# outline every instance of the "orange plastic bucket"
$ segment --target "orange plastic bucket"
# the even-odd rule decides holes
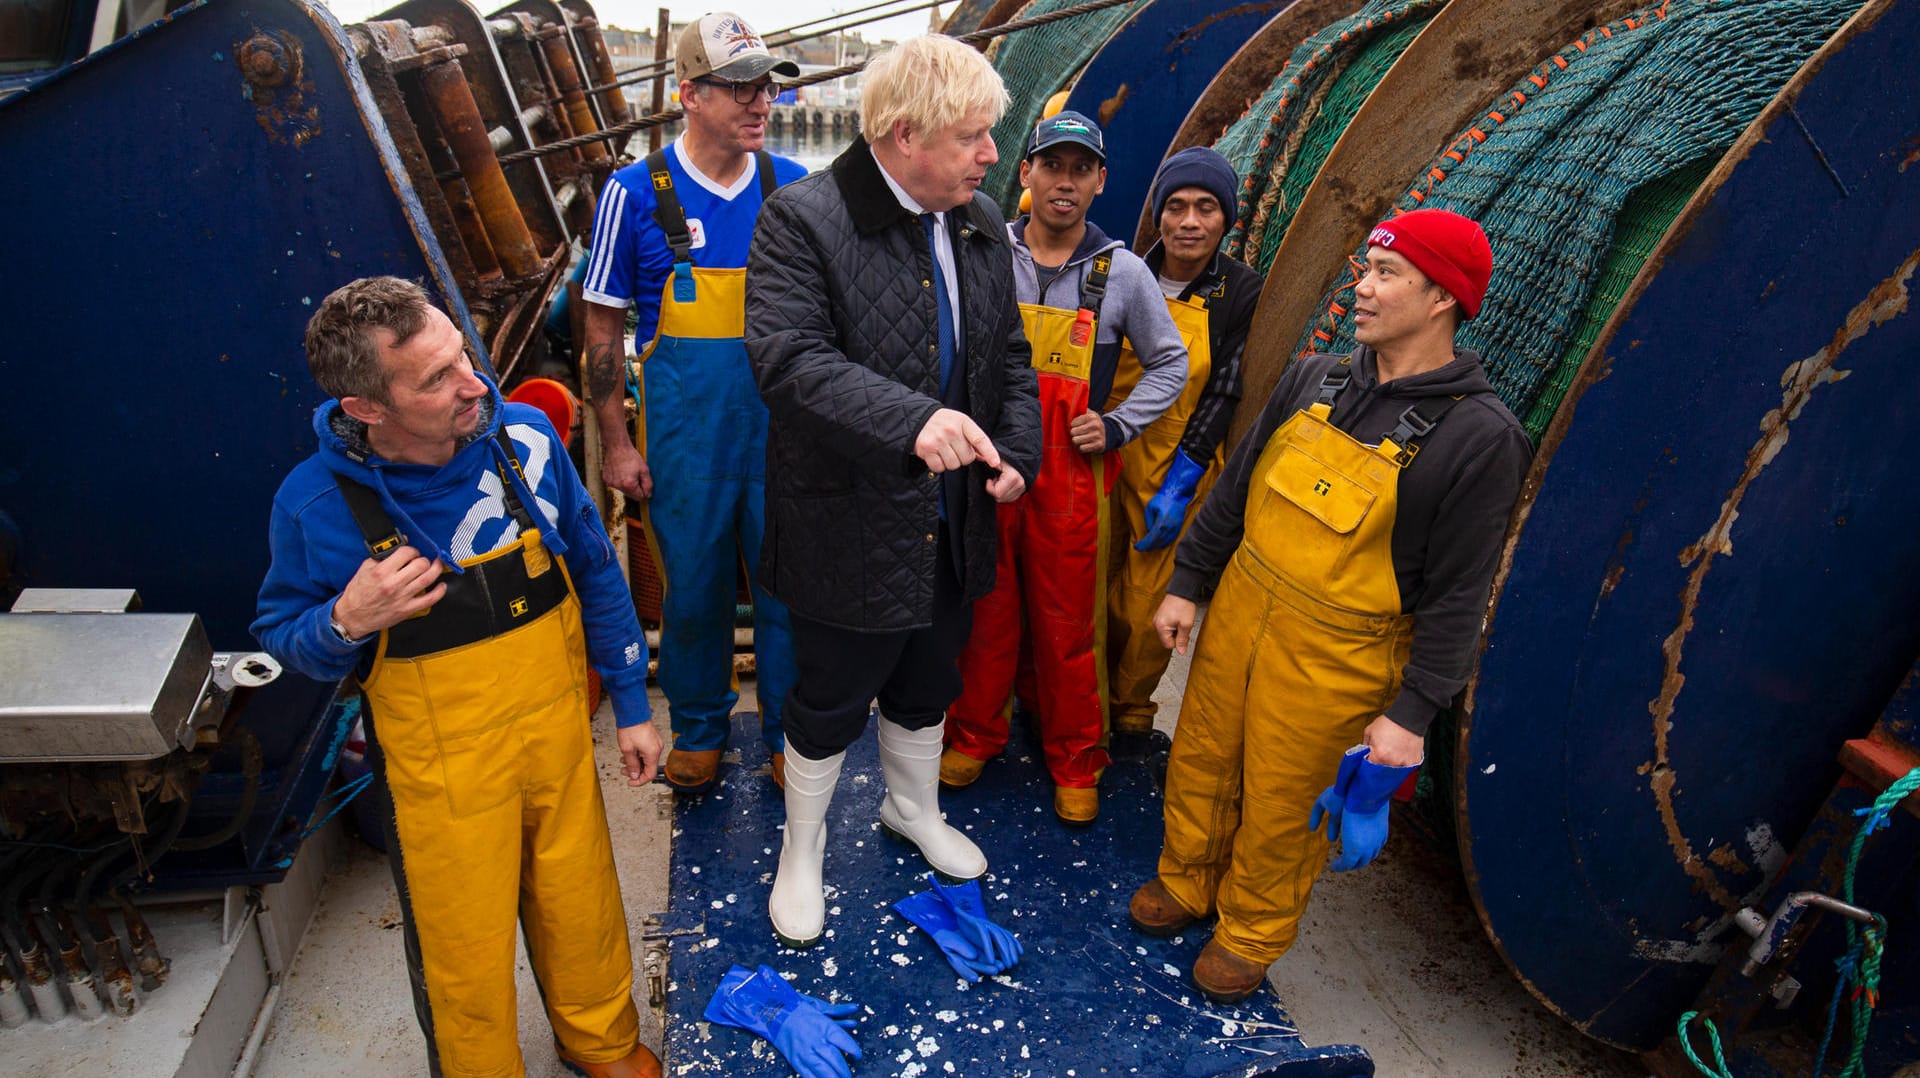
[[[507,397],[507,401],[534,406],[546,414],[560,436],[564,446],[569,446],[573,431],[580,418],[580,402],[563,383],[545,378],[530,378],[521,382]]]

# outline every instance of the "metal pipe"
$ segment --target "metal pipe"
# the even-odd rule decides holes
[[[442,131],[475,200],[491,244],[505,272],[515,278],[529,277],[539,270],[539,259],[530,233],[505,178],[500,162],[487,140],[485,125],[459,64],[448,62],[431,65],[421,71],[421,80]]]
[[[28,1020],[30,1013],[27,1002],[10,970],[0,965],[0,1028],[17,1028]]]
[[[626,123],[632,117],[625,95],[619,87],[611,85],[616,78],[612,60],[605,43],[604,35],[597,25],[590,27],[583,27],[575,32],[595,81],[600,85],[599,96],[605,118],[610,126]]]
[[[533,105],[522,109],[519,118],[523,126],[530,131],[548,120],[548,109],[543,105]]]
[[[239,832],[251,818],[260,788],[260,780],[264,767],[264,753],[257,737],[248,727],[237,725],[232,728],[242,754],[243,790],[240,804],[224,826],[210,834],[180,838],[179,833],[186,820],[190,798],[182,798],[177,819],[149,856],[149,860],[156,859],[168,850],[195,851],[209,849],[227,841]]]
[[[500,125],[488,130],[488,136],[491,147],[496,154],[507,152],[511,149],[517,139],[517,135],[505,125]]]
[[[482,278],[499,276],[500,268],[499,260],[471,191],[458,176],[441,181],[442,192],[473,266],[476,276]]]
[[[150,928],[124,889],[116,888],[113,895],[122,908],[122,914],[128,929],[128,938],[141,978],[141,989],[151,992],[155,990],[165,981],[170,970],[170,963],[160,951]]]
[[[540,41],[541,50],[553,75],[576,136],[601,130],[585,93],[565,34],[555,34]],[[608,147],[595,141],[582,148],[589,161],[605,161],[608,157]]]

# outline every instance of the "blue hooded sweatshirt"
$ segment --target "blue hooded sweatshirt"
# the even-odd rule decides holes
[[[344,643],[330,626],[334,603],[367,557],[363,536],[333,478],[336,473],[375,490],[400,533],[424,558],[440,558],[457,574],[458,563],[512,544],[521,533],[503,501],[500,474],[505,461],[494,436],[503,422],[520,460],[525,479],[506,469],[522,503],[541,526],[543,542],[555,556],[563,558],[580,601],[590,663],[599,674],[621,728],[637,725],[651,718],[645,685],[649,653],[625,582],[598,513],[549,420],[537,408],[504,402],[490,380],[477,434],[443,466],[396,463],[378,458],[366,444],[365,427],[329,401],[316,408],[313,424],[320,450],[291,471],[274,498],[269,535],[272,561],[259,596],[253,632],[265,650],[291,669],[320,680],[340,680],[371,663],[377,635],[353,644]]]

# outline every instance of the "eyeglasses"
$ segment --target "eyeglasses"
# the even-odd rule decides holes
[[[764,97],[770,102],[780,94],[782,88],[770,80],[758,82],[736,82],[715,78],[704,78],[695,80],[704,85],[731,90],[733,99],[737,104],[746,105],[753,103],[758,97]]]

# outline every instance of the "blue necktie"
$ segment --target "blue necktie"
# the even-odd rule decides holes
[[[954,317],[948,301],[948,293],[935,242],[936,217],[931,213],[922,213],[921,218],[933,263],[933,288],[936,300],[939,371],[939,380],[943,399],[948,393],[955,353],[955,328]]]

